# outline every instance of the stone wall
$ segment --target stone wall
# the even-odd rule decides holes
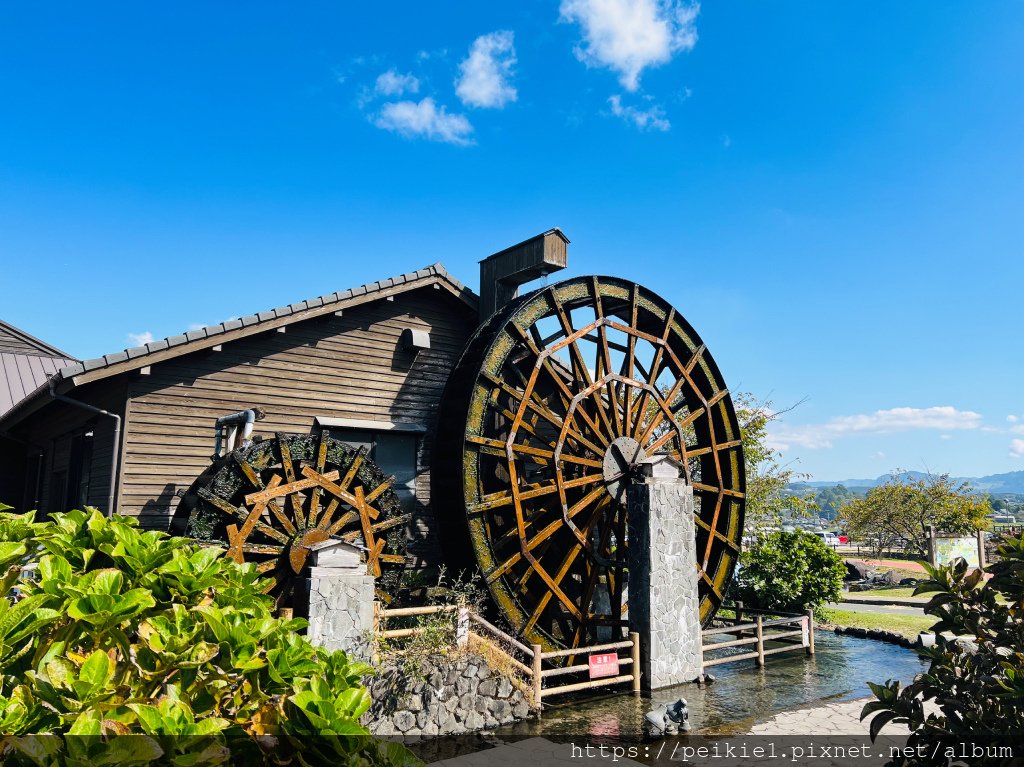
[[[373,704],[363,719],[365,725],[376,735],[426,736],[456,734],[498,726],[529,717],[532,712],[526,691],[507,677],[496,673],[482,656],[467,654],[453,658],[437,656],[424,660],[420,668],[412,673],[395,666],[386,667],[368,681]]]
[[[312,567],[308,580],[307,603],[305,614],[309,622],[307,637],[313,644],[332,650],[342,649],[352,657],[368,661],[370,657],[370,646],[369,639],[373,624],[374,578],[366,573],[364,565],[357,570],[348,570],[320,567]]]
[[[693,681],[702,671],[701,630],[699,618],[698,577],[693,497],[692,490],[682,479],[651,477],[644,483],[631,485],[628,492],[629,578],[629,610],[630,630],[641,634],[641,681],[647,690]]]

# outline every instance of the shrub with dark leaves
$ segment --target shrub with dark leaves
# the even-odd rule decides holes
[[[998,546],[1000,560],[987,568],[988,581],[981,570],[970,571],[963,558],[941,568],[928,568],[930,578],[916,587],[915,594],[933,594],[924,611],[936,618],[937,644],[920,651],[930,659],[930,668],[905,687],[896,681],[870,685],[877,699],[864,706],[861,719],[873,715],[869,728],[873,739],[887,722],[906,724],[912,730],[908,745],[924,756],[902,757],[894,765],[947,764],[947,754],[959,753],[964,743],[984,750],[970,762],[977,765],[1024,764],[1024,536],[1005,538]],[[1012,757],[998,751],[999,745],[1018,749]]]

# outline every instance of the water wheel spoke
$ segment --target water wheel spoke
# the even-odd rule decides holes
[[[274,500],[269,500],[266,506],[284,530],[289,535],[293,535],[297,532],[293,523],[287,517]]]
[[[268,554],[270,555],[279,554],[284,551],[284,546],[278,546],[267,544],[243,543],[241,547],[243,553],[254,554]]]
[[[355,487],[355,502],[353,505],[359,516],[360,525],[364,544],[371,553],[375,551],[377,543],[373,534],[371,523],[373,518],[371,516],[367,505],[365,501],[363,489],[361,485]],[[369,569],[374,576],[380,575],[380,563],[374,557],[368,561]]]
[[[356,475],[365,458],[366,452],[366,446],[361,446],[358,451],[341,482],[339,483],[339,487],[347,491]]]
[[[397,526],[402,525],[410,521],[411,517],[411,514],[403,514],[403,515],[396,517],[371,525],[371,529],[373,533],[379,533]]]
[[[229,558],[240,562],[254,560],[260,574],[269,577],[261,590],[274,594],[280,607],[288,607],[314,547],[334,536],[348,536],[353,525],[366,544],[368,570],[379,577],[385,569],[405,566],[403,527],[410,517],[400,513],[393,478],[381,482],[379,470],[367,462],[365,449],[358,450],[322,431],[318,436],[277,434],[272,439],[258,440],[233,452],[228,460],[217,461],[194,482],[188,493],[197,497],[197,503],[191,504],[187,530],[199,521],[203,538],[224,541]],[[363,465],[371,467],[362,483],[356,482]],[[209,511],[216,513],[211,537]]]
[[[244,522],[249,519],[250,512],[243,507],[235,507],[204,488],[200,492],[200,497],[213,505],[226,514],[240,519]],[[289,543],[289,537],[284,533],[280,532],[263,522],[255,521],[250,529],[258,531],[267,536],[282,543]]]
[[[276,475],[272,478],[279,481],[272,486],[269,482],[264,490],[251,493],[245,496],[245,505],[263,504],[272,499],[282,496],[300,492],[310,488],[317,488],[317,480],[308,478],[291,482],[287,484],[280,484],[281,478]],[[338,479],[340,473],[336,470],[323,475],[317,474],[317,477],[331,481]],[[315,473],[312,468],[308,470]]]
[[[490,448],[492,452],[487,454],[504,456],[509,448],[515,453],[524,455],[543,465],[553,465],[554,450],[534,447],[518,443],[508,444],[498,440],[475,436],[467,436],[467,442],[479,445],[484,448]],[[602,468],[602,462],[595,459],[584,458],[568,455],[564,455],[563,460],[574,464]]]
[[[388,477],[365,497],[365,503],[370,504],[384,493],[391,489],[397,479],[393,475]]]
[[[528,551],[532,550],[556,533],[565,523],[561,517],[552,521],[533,537],[524,543],[524,547]],[[608,502],[607,493],[603,487],[599,487],[590,491],[586,496],[569,509],[568,515],[570,519],[595,501]],[[510,556],[506,561],[502,563],[491,572],[486,574],[487,581],[492,582],[506,573],[522,559],[524,553],[520,551]]]
[[[352,511],[348,511],[339,518],[327,531],[329,535],[335,535],[347,525],[352,522],[358,519],[358,514]]]
[[[337,498],[332,498],[329,502],[323,514],[319,517],[317,526],[317,528],[330,531],[333,517],[340,504],[340,500]]]
[[[314,464],[315,471],[319,474],[325,475],[325,470],[330,434],[329,430],[322,428],[319,438],[316,453],[316,460]],[[316,525],[316,521],[320,512],[320,500],[323,488],[317,485],[313,489],[310,498],[308,512],[308,520],[311,527]],[[331,477],[331,479],[336,479],[339,477]]]
[[[701,618],[712,616],[736,559],[743,512],[742,443],[727,389],[699,337],[668,303],[633,283],[609,277],[573,278],[518,300],[491,318],[470,344],[457,368],[470,398],[449,422],[466,424],[453,442],[461,451],[463,504],[470,532],[469,542],[495,598],[524,637],[547,648],[578,646],[607,636],[622,637],[628,611],[626,493],[635,465],[654,453],[671,455],[680,462],[700,501],[694,515],[698,528],[698,549],[712,584],[700,579]]]

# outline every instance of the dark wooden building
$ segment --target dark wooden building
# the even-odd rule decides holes
[[[80,363],[38,341],[35,349],[53,361],[36,377],[19,377],[7,410],[0,417],[0,442],[5,460],[0,469],[2,500],[18,508],[51,513],[87,504],[137,517],[145,528],[166,529],[179,499],[175,492],[186,488],[210,463],[214,448],[216,418],[255,406],[265,411],[265,419],[256,423],[255,434],[304,433],[327,426],[335,436],[369,448],[371,458],[385,471],[396,476],[399,499],[413,511],[410,555],[431,558],[437,543],[429,531],[430,451],[438,402],[450,371],[478,321],[478,298],[437,264],[415,272],[197,330]],[[24,334],[0,326],[0,354],[5,358]]]

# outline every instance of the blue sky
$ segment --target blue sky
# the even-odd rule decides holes
[[[475,289],[479,258],[555,225],[571,238],[569,274],[620,274],[657,290],[686,316],[707,341],[731,388],[771,398],[779,408],[803,401],[776,426],[772,437],[794,467],[822,479],[875,476],[897,467],[975,475],[1024,469],[1024,364],[1021,315],[1024,173],[1024,7],[1022,2],[706,3],[700,7],[660,0],[555,0],[512,3],[285,4],[6,3],[0,10],[0,317],[83,358],[114,351],[149,333],[157,337],[418,268],[438,260]]]

